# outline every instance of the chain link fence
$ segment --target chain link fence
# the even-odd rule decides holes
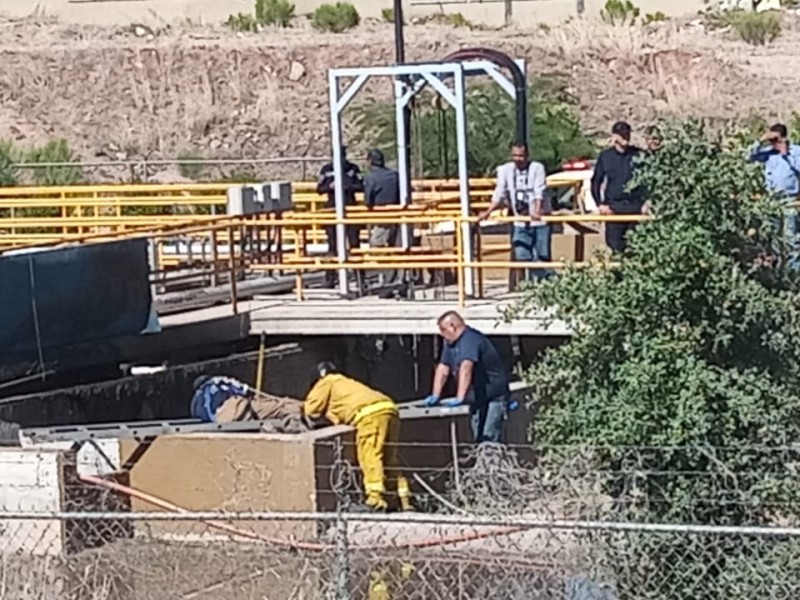
[[[319,467],[329,487],[319,492],[335,498],[331,511],[185,510],[135,488],[115,466],[102,476],[80,476],[72,466],[53,493],[61,496],[60,510],[31,509],[30,494],[5,485],[0,530],[0,600],[76,600],[279,599],[387,600],[436,598],[522,600],[539,599],[570,600],[800,598],[800,530],[794,522],[795,505],[772,506],[769,519],[730,525],[697,523],[687,515],[686,522],[655,522],[628,508],[651,501],[678,502],[641,484],[646,478],[683,477],[689,469],[661,473],[624,464],[612,471],[597,469],[596,449],[573,448],[567,453],[575,460],[557,470],[543,458],[524,459],[530,448],[459,447],[462,459],[446,468],[408,469],[415,482],[417,512],[377,514],[354,511],[360,481],[344,444],[329,448],[335,460]],[[729,477],[753,506],[765,480],[776,481],[769,472],[735,474],[734,462],[720,463],[697,478]],[[696,501],[724,506],[727,501],[719,488]],[[665,449],[620,449],[632,460]],[[240,481],[227,484],[226,494],[246,494],[245,475]],[[29,478],[47,480],[49,467],[44,458]],[[639,483],[621,488],[607,485],[630,476]],[[775,450],[788,458],[787,479],[795,449]]]

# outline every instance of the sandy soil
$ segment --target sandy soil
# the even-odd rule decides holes
[[[328,150],[327,68],[339,66],[361,66],[392,63],[393,49],[391,27],[379,23],[362,26],[354,36],[323,35],[309,30],[272,31],[239,36],[221,28],[179,27],[137,31],[129,27],[108,27],[26,22],[0,22],[0,138],[11,139],[23,146],[55,137],[67,138],[83,159],[169,157],[188,151],[203,157],[236,157],[325,156]],[[612,27],[590,20],[572,22],[549,30],[478,31],[428,26],[409,26],[407,34],[409,60],[439,59],[455,49],[470,46],[489,46],[528,60],[530,75],[560,74],[568,78],[587,130],[602,133],[616,118],[627,118],[639,127],[662,115],[706,117],[722,121],[757,114],[770,118],[787,117],[800,107],[797,92],[800,74],[794,67],[800,48],[800,30],[794,17],[787,15],[784,35],[772,45],[756,48],[689,24],[672,21],[649,27]],[[373,83],[358,99],[362,102],[391,99],[389,83]]]

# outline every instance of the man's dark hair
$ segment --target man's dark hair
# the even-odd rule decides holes
[[[316,377],[321,378],[325,377],[328,375],[339,373],[338,367],[333,363],[329,361],[324,361],[319,363],[316,367]]]
[[[619,121],[613,124],[611,133],[622,136],[630,136],[632,132],[632,128],[627,122],[623,121]]]
[[[510,149],[518,148],[522,148],[527,154],[529,150],[527,142],[522,140],[517,140],[513,142],[512,142],[510,146]]]
[[[376,149],[371,149],[367,154],[367,158],[370,164],[374,166],[381,167],[385,167],[385,159],[384,155],[380,150]]]
[[[783,138],[788,138],[788,131],[787,127],[783,124],[778,123],[770,127],[770,131],[778,134]]]

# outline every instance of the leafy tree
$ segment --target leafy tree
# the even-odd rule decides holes
[[[582,132],[579,119],[574,108],[577,101],[566,90],[563,82],[556,78],[539,78],[529,88],[529,127],[532,157],[544,163],[549,172],[558,169],[564,161],[574,158],[592,158],[597,152],[595,143]],[[493,174],[498,165],[508,161],[509,145],[514,140],[516,128],[514,103],[506,93],[495,85],[478,85],[469,90],[466,98],[468,138],[468,164],[470,176],[480,177]],[[422,177],[454,177],[458,173],[455,111],[430,93],[422,95],[417,99],[411,134],[412,166]],[[384,149],[389,157],[396,158],[396,123],[393,103],[372,103],[355,106],[354,111],[354,128],[367,144]]]
[[[590,447],[607,494],[614,500],[613,518],[717,524],[766,524],[777,518],[795,518],[798,491],[792,465],[798,461],[798,451],[789,448],[800,438],[800,308],[798,304],[798,278],[785,267],[786,244],[774,224],[781,214],[779,203],[765,192],[760,168],[744,163],[742,148],[726,149],[708,138],[702,126],[696,123],[668,129],[664,149],[642,162],[636,179],[649,190],[656,218],[639,226],[617,267],[601,260],[587,269],[571,269],[559,277],[531,288],[507,317],[542,309],[567,322],[576,333],[568,344],[551,351],[525,374],[536,391],[540,410],[532,432],[545,460],[556,466],[569,460],[569,454],[555,448]],[[754,559],[733,542],[712,546],[684,540],[654,544],[628,542],[626,573],[616,575],[638,599],[699,597],[685,590],[691,575],[693,584],[722,577],[738,581],[742,574],[725,571]],[[644,571],[663,573],[674,579],[644,580]],[[690,565],[710,565],[700,574],[690,572]],[[641,562],[642,572],[631,566],[631,556]],[[683,560],[685,568],[666,564]]]

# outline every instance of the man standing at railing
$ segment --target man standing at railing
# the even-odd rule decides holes
[[[498,168],[496,188],[489,208],[479,215],[479,221],[483,221],[504,204],[510,206],[513,215],[527,220],[514,222],[512,230],[512,245],[514,252],[514,260],[520,262],[551,262],[551,233],[550,226],[540,218],[552,212],[551,202],[546,190],[546,172],[543,164],[530,160],[527,143],[521,140],[511,145],[511,161]],[[547,278],[551,273],[550,269],[526,269],[525,276],[526,280]]]
[[[439,318],[438,325],[444,344],[439,364],[435,371],[431,394],[425,401],[428,406],[459,406],[465,404],[470,405],[471,426],[475,443],[490,442],[500,443],[504,441],[504,427],[508,410],[516,409],[516,403],[512,401],[510,393],[510,376],[499,352],[492,342],[482,333],[466,325],[460,314],[454,311],[448,311]],[[452,376],[456,381],[456,396],[442,400],[441,395],[448,380]]]
[[[640,155],[641,149],[630,144],[632,129],[627,122],[616,122],[612,128],[612,142],[610,147],[602,151],[598,157],[591,183],[592,194],[598,204],[601,215],[642,215],[644,206],[644,192],[641,188],[627,189],[633,175],[635,159]],[[605,222],[605,236],[606,244],[615,254],[623,252],[627,245],[627,234],[636,227],[637,222]]]
[[[355,205],[356,201],[355,194],[364,191],[364,182],[362,174],[358,166],[346,159],[346,147],[341,147],[344,200],[346,206]],[[321,195],[327,195],[326,209],[335,209],[335,170],[332,162],[324,165],[319,174],[317,186],[317,193]],[[337,256],[337,231],[335,225],[325,226],[329,256]],[[359,247],[360,228],[356,225],[347,225],[346,230],[347,243],[350,249]],[[336,272],[332,270],[326,270],[326,283],[330,288],[335,285]]]
[[[385,166],[385,158],[381,150],[373,149],[368,152],[366,161],[369,169],[364,182],[366,207],[371,211],[377,207],[385,207],[396,206],[400,204],[400,195],[399,176],[398,172]],[[382,223],[371,225],[370,238],[370,248],[388,248],[397,246],[399,227],[395,224]],[[381,291],[379,295],[385,298],[392,297],[401,291],[394,289],[401,282],[402,273],[395,269],[388,269],[379,273]]]
[[[751,148],[749,158],[750,162],[759,162],[765,164],[765,184],[768,190],[780,196],[785,206],[782,224],[783,232],[788,238],[792,248],[788,263],[790,268],[795,269],[800,268],[798,241],[800,230],[798,226],[798,210],[797,203],[800,196],[800,146],[789,143],[787,126],[781,124],[775,124]]]

